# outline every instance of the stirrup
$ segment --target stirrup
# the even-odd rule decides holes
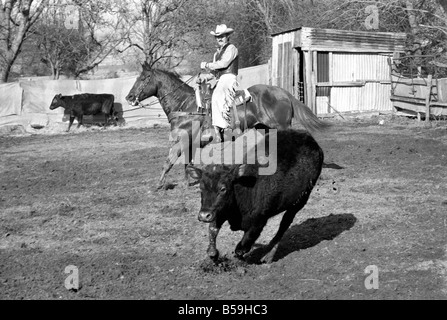
[[[237,89],[235,98],[236,106],[238,106],[251,101],[252,99],[252,97],[247,89],[242,89],[244,90],[238,90]]]

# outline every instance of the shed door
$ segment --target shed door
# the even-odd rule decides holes
[[[293,54],[292,50],[293,50],[291,42],[287,42],[278,44],[278,63],[277,67],[278,73],[278,86],[285,89],[293,94],[293,69],[294,71],[293,64]]]
[[[330,65],[329,52],[317,52],[317,84],[326,83],[330,83]],[[322,86],[318,85],[316,89],[316,106],[317,114],[325,114],[330,112],[329,108],[331,87],[329,86]]]

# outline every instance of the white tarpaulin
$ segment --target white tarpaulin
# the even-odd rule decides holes
[[[17,83],[9,83],[0,85],[0,126],[13,124],[28,125],[32,123],[36,123],[43,126],[53,122],[64,122],[68,120],[64,115],[64,108],[59,108],[52,110],[48,109],[55,94],[70,95],[88,93],[98,94],[103,93],[113,94],[115,98],[115,109],[119,112],[123,111],[122,116],[127,123],[139,120],[147,121],[149,123],[168,123],[167,118],[156,98],[152,97],[142,102],[150,107],[142,108],[130,106],[125,99],[136,79],[135,77],[97,80],[49,80],[45,79],[23,80]],[[239,88],[244,89],[254,84],[261,83],[268,84],[268,69],[265,65],[256,67],[241,69],[238,78],[240,84]],[[191,76],[183,76],[182,81],[190,80]],[[189,85],[195,85],[195,81],[190,81]]]
[[[23,112],[27,114],[34,114],[41,113],[48,114],[52,121],[64,121],[64,108],[58,108],[54,110],[49,109],[52,100],[56,94],[68,95],[72,95],[84,93],[92,93],[97,94],[104,93],[113,94],[115,98],[115,107],[117,111],[123,111],[123,116],[126,122],[143,119],[149,119],[166,120],[166,116],[156,98],[151,98],[144,102],[145,104],[151,103],[151,107],[145,108],[138,108],[129,106],[125,98],[129,92],[137,77],[125,78],[98,80],[54,80],[24,81],[19,83],[23,89]],[[55,117],[54,115],[60,115]]]
[[[0,117],[15,115],[21,115],[22,109],[22,90],[19,83],[8,83],[4,84],[0,84]]]

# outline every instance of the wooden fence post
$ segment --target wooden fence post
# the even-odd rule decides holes
[[[430,119],[430,103],[431,97],[432,79],[432,75],[428,75],[427,84],[427,94],[425,102],[426,112],[426,117],[425,122],[428,123],[429,123]]]
[[[389,72],[390,88],[390,98],[393,97],[394,93],[393,82],[393,63],[391,57],[388,57],[387,60],[389,68]],[[394,116],[396,112],[396,108],[394,107],[394,103],[392,100],[391,112],[392,110],[392,115]],[[397,53],[394,53],[393,56],[394,58],[394,55]]]

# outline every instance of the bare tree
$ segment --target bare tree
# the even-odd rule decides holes
[[[446,52],[447,48],[447,17],[445,9],[447,5],[447,0],[380,0],[372,1],[350,0],[334,0],[328,10],[323,13],[320,26],[337,29],[354,30],[368,30],[367,18],[371,13],[365,9],[369,6],[373,6],[376,10],[378,21],[376,28],[370,31],[402,32],[407,33],[407,45],[406,60],[402,60],[402,71],[411,76],[423,75],[428,73],[447,76],[447,68],[441,69],[442,65],[446,64],[447,60]]]
[[[100,0],[95,1],[83,0],[75,0],[79,13],[79,27],[78,32],[79,38],[75,38],[78,43],[71,43],[71,47],[76,50],[71,54],[74,58],[74,65],[72,69],[72,73],[76,78],[83,74],[88,72],[95,68],[111,55],[118,52],[118,49],[128,36],[129,30],[125,24],[125,20],[121,15],[123,8],[120,1]]]
[[[36,25],[34,34],[31,40],[34,44],[36,53],[40,53],[41,61],[50,69],[53,79],[58,79],[61,73],[69,74],[70,66],[75,66],[75,52],[79,42],[83,41],[83,37],[79,34],[79,17],[69,16],[74,14],[67,5],[51,1],[49,6],[44,9],[40,20]]]
[[[48,3],[48,0],[35,1],[31,0],[5,0],[0,2],[0,83],[7,82],[12,67],[19,54],[24,41],[29,34],[31,29],[38,20],[43,10]]]
[[[194,29],[194,25],[193,21],[186,19],[187,13],[193,10],[195,1],[177,0],[164,1],[160,0],[144,0],[140,1],[132,0],[126,0],[126,11],[124,16],[131,30],[127,39],[127,46],[121,52],[133,48],[139,52],[150,66],[157,65],[162,65],[171,68],[178,66],[182,61],[189,47],[188,42],[188,34]]]
[[[443,77],[447,76],[447,15],[445,9],[447,5],[447,1],[441,0],[427,0],[425,1],[407,0],[406,4],[411,30],[410,35],[412,40],[409,48],[415,57],[409,61],[413,62],[413,68],[417,68],[418,76],[422,74],[431,74],[439,77]]]
[[[125,21],[121,14],[123,9],[119,0],[109,1],[73,0],[67,3],[62,3],[55,1],[44,12],[35,36],[36,42],[42,56],[42,60],[50,69],[54,79],[58,78],[60,73],[77,78],[94,69],[107,58],[117,53],[120,46],[128,36]]]
[[[228,18],[234,22],[234,24],[239,32],[235,36],[238,42],[242,60],[241,66],[249,66],[266,63],[271,56],[271,36],[273,33],[287,30],[302,26],[314,27],[317,20],[321,12],[325,10],[327,4],[326,1],[315,2],[312,0],[245,0],[239,2],[238,7],[233,10],[233,19],[230,15]]]

